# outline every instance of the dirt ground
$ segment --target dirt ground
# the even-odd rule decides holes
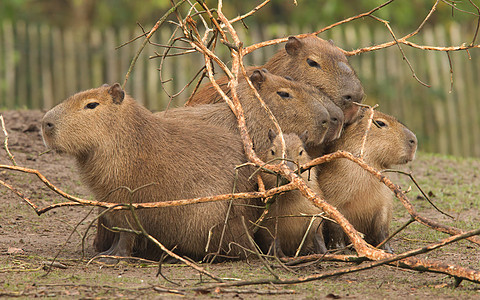
[[[88,231],[82,252],[82,238],[96,211],[86,207],[67,207],[55,209],[39,216],[20,198],[4,186],[0,186],[0,297],[14,297],[105,298],[199,297],[246,298],[260,297],[340,299],[419,298],[434,297],[442,299],[480,299],[480,285],[464,281],[457,289],[452,287],[454,280],[446,275],[412,271],[393,267],[383,266],[368,270],[301,284],[279,285],[260,285],[226,288],[215,291],[206,292],[193,291],[197,287],[211,285],[212,280],[183,265],[162,265],[162,276],[156,276],[158,264],[144,261],[123,262],[113,267],[89,261],[95,254],[92,244],[95,227]],[[391,177],[405,189],[412,185],[412,191],[408,194],[414,205],[423,215],[446,224],[465,229],[479,228],[480,186],[480,159],[463,159],[420,153],[416,160],[403,170],[413,173],[424,190],[441,209],[453,216],[454,220],[444,216],[430,206],[407,178],[394,173]],[[72,159],[54,153],[38,154],[46,150],[40,135],[39,126],[43,111],[12,111],[3,113],[9,135],[9,145],[18,165],[39,170],[44,175],[55,185],[64,191],[77,196],[90,199],[88,191],[79,180]],[[41,207],[54,203],[63,202],[61,198],[46,187],[33,175],[0,169],[0,179],[12,185]],[[464,240],[421,257],[480,270],[480,247]],[[246,261],[203,265],[209,271],[226,280],[273,278],[257,259],[252,258]],[[392,245],[396,252],[419,248],[446,236],[418,224],[412,224],[394,238]],[[352,266],[350,263],[319,262],[288,269],[280,268],[277,263],[273,263],[275,273],[283,279],[300,277],[336,269]],[[402,205],[396,201],[392,231],[407,221],[409,217]],[[0,153],[0,164],[12,165],[3,148]],[[54,258],[57,263],[48,273],[48,267]],[[3,133],[0,138],[3,144]]]

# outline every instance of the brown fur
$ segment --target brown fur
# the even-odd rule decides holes
[[[129,96],[125,96],[119,85],[115,84],[77,93],[47,112],[43,119],[42,128],[45,142],[52,149],[75,157],[83,181],[91,190],[97,200],[115,203],[127,203],[154,202],[214,195],[232,192],[235,176],[235,166],[246,161],[238,136],[216,127],[194,120],[163,119],[154,115]],[[175,207],[140,210],[136,211],[145,229],[169,249],[176,247],[175,252],[196,259],[201,259],[209,252],[216,252],[229,203],[225,201]],[[234,241],[244,247],[250,247],[241,223],[241,215],[247,223],[259,217],[256,209],[240,205],[233,205],[222,247],[222,253],[237,257],[244,257],[242,249],[228,244]],[[112,246],[105,254],[124,256],[131,256],[134,249],[135,235],[128,233],[115,233],[113,244],[111,240],[99,247]],[[106,214],[104,220],[108,226],[130,228],[130,224],[135,224],[129,210]],[[250,171],[242,167],[236,185],[236,191],[252,191],[256,189],[254,183],[247,181]],[[152,183],[131,195],[122,187],[135,189]],[[213,231],[209,249],[205,251],[209,230]],[[244,204],[252,202],[247,200],[236,202]]]
[[[359,80],[344,54],[332,43],[324,40],[314,35],[299,39],[291,36],[286,43],[285,48],[276,53],[266,64],[261,67],[248,69],[250,73],[255,69],[261,68],[265,68],[274,74],[282,76],[287,76],[293,79],[313,86],[332,99],[335,104],[343,111],[345,118],[345,123],[350,123],[355,120],[359,107],[352,102],[361,102],[364,96],[363,88]],[[214,103],[221,100],[221,98],[209,82],[195,94],[188,104],[193,106],[199,104]],[[218,80],[225,92],[229,90],[226,77],[223,77]]]
[[[364,170],[355,163],[345,159],[337,159],[319,166],[318,182],[327,202],[335,206],[351,223],[357,230],[365,234],[366,241],[375,246],[384,240],[389,234],[389,226],[392,216],[393,195],[389,188],[372,175]],[[380,127],[372,124],[367,139],[364,155],[365,162],[377,170],[387,169],[394,165],[404,164],[414,159],[417,143],[415,135],[406,127],[391,116],[375,111],[374,119]],[[342,136],[328,147],[328,152],[344,150],[359,156],[363,136],[366,129],[369,114],[364,112],[364,116],[356,122],[346,127]],[[331,223],[327,223],[326,243],[332,248],[345,247],[346,237],[338,225]],[[383,248],[391,252],[391,247],[387,243]]]
[[[276,196],[275,201],[270,205],[269,210],[255,237],[261,249],[267,253],[273,244],[275,247],[275,253],[280,256],[293,256],[301,243],[311,221],[311,217],[280,217],[283,216],[300,216],[301,214],[314,215],[323,212],[306,198],[297,189],[289,192]],[[303,164],[311,160],[304,148],[305,133],[300,137],[295,134],[285,134],[284,137],[285,142],[286,158],[294,161],[299,164]],[[317,218],[313,223],[309,231],[302,249],[300,253],[304,254],[313,251],[316,253],[325,253],[326,249],[322,233],[322,218]],[[280,138],[270,130],[271,147],[266,151],[260,154],[262,159],[268,162],[276,158],[281,157],[281,150],[282,148]],[[309,172],[304,172],[302,175],[303,180],[317,193],[321,193],[317,181],[316,169]],[[264,176],[265,185],[269,187],[275,186],[277,181],[277,176],[269,174]],[[297,169],[297,164],[287,160],[287,164],[292,170]]]
[[[322,144],[327,131],[329,116],[323,104],[327,98],[317,93],[315,89],[307,85],[289,80],[272,74],[264,70],[255,70],[250,78],[259,94],[275,116],[283,132],[300,134],[308,129],[309,135],[306,145],[313,146]],[[273,124],[248,85],[245,80],[238,85],[238,96],[244,110],[248,131],[255,144],[255,151],[263,151],[270,147],[267,128],[272,128]],[[238,134],[238,123],[233,113],[225,102],[221,103],[173,109],[156,114],[167,118],[182,119],[198,118],[209,123],[222,126]]]

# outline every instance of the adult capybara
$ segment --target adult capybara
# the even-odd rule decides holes
[[[350,160],[344,159],[337,159],[319,166],[318,182],[326,200],[340,211],[357,230],[365,234],[365,240],[375,246],[382,242],[389,234],[389,226],[392,216],[393,194],[390,189],[383,184],[375,177]],[[372,124],[368,134],[364,152],[364,159],[366,163],[377,170],[381,170],[389,168],[393,165],[405,164],[414,159],[417,146],[416,136],[405,126],[391,116],[375,111]],[[369,116],[363,108],[360,119],[345,128],[341,137],[328,146],[328,152],[343,150],[359,155]],[[348,242],[346,236],[338,225],[328,222],[325,225],[325,241],[330,248],[342,248]],[[388,243],[382,248],[388,251],[392,251]]]
[[[323,143],[325,135],[330,132],[329,121],[329,116],[323,104],[326,97],[322,97],[313,87],[274,75],[265,70],[254,70],[250,78],[256,89],[278,120],[283,131],[287,133],[293,133],[300,134],[306,130],[310,132],[307,144],[312,147]],[[157,117],[180,120],[196,120],[225,128],[238,136],[238,124],[234,114],[225,102],[210,104],[193,107],[184,107],[156,113]],[[255,143],[255,150],[259,151],[270,147],[267,128],[271,128],[273,124],[263,107],[259,103],[250,87],[244,81],[239,84],[238,91],[239,99],[244,109],[248,131]],[[102,228],[103,218],[100,218],[96,238],[94,244],[97,251],[106,251],[112,244],[113,236],[110,232]],[[335,124],[334,132],[339,131],[343,124]]]
[[[322,218],[318,217],[313,222],[309,229],[312,216],[320,214],[322,210],[315,206],[313,203],[303,196],[299,190],[293,190],[276,196],[275,200],[270,206],[268,212],[255,235],[256,242],[264,253],[272,252],[272,245],[275,248],[273,252],[279,256],[293,256],[301,244],[303,237],[307,234],[306,238],[300,253],[303,254],[311,252],[320,253],[326,253],[326,247],[323,239],[322,228]],[[296,164],[305,164],[311,160],[304,147],[304,142],[308,133],[306,132],[299,137],[297,134],[284,134],[286,164],[290,169],[294,170],[298,169]],[[273,159],[281,157],[282,149],[280,138],[274,132],[270,130],[269,135],[271,146],[267,151],[260,153],[260,157],[266,162],[271,162]],[[308,185],[312,189],[317,193],[321,194],[317,181],[316,169],[312,169],[311,172],[305,172],[301,175],[303,179]],[[262,177],[266,186],[275,186],[277,181],[277,176],[270,174]]]
[[[42,121],[42,130],[45,143],[49,148],[74,157],[83,181],[91,190],[97,200],[113,203],[129,203],[154,202],[231,193],[236,185],[236,191],[254,191],[256,185],[248,180],[249,168],[241,168],[236,179],[235,166],[245,162],[242,144],[238,136],[223,129],[195,120],[162,119],[153,114],[123,92],[119,83],[77,93],[47,112]],[[145,229],[165,246],[179,254],[188,256],[193,259],[201,259],[208,253],[218,251],[220,237],[230,204],[224,201],[173,207],[135,210]],[[256,208],[247,205],[257,201],[235,201],[230,211],[220,253],[233,257],[244,257],[243,251],[235,245],[250,248],[240,217],[245,217],[245,222],[255,221],[259,213]],[[110,243],[111,248],[101,254],[131,256],[134,248],[135,234],[118,232]],[[137,228],[129,210],[106,213],[104,219],[106,225],[127,228]],[[138,190],[131,193],[125,189]]]
[[[279,51],[262,66],[257,68],[253,67],[248,69],[250,75],[254,69],[265,68],[271,73],[282,76],[288,76],[294,80],[299,81],[313,86],[332,99],[335,104],[343,111],[345,118],[345,123],[350,123],[355,120],[359,107],[352,102],[361,102],[364,96],[363,88],[353,69],[349,64],[347,59],[340,49],[335,46],[332,42],[321,39],[314,35],[309,35],[303,38],[289,37],[284,49]],[[210,103],[214,103],[222,100],[212,85],[208,83],[201,88],[190,100],[187,105],[194,105]],[[228,91],[227,78],[222,76],[218,81],[224,91]]]
[[[308,129],[309,135],[306,142],[308,146],[322,145],[329,126],[329,115],[323,104],[327,97],[319,95],[313,87],[272,74],[264,70],[254,70],[250,78],[257,91],[275,116],[283,132],[300,134]],[[248,131],[254,142],[256,152],[263,151],[271,146],[268,137],[268,128],[273,128],[273,123],[265,110],[261,105],[246,81],[241,81],[238,87],[238,93],[244,112]],[[235,116],[227,104],[224,102],[220,103],[172,109],[156,114],[165,118],[184,119],[199,119],[206,122],[224,127],[238,134],[238,124]],[[334,130],[341,129],[342,124],[338,124]]]

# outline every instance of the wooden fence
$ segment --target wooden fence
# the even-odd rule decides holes
[[[365,88],[368,104],[380,104],[379,110],[396,116],[417,134],[420,150],[463,156],[480,156],[480,105],[477,100],[480,90],[479,80],[480,76],[479,49],[468,52],[449,53],[454,71],[451,75],[448,56],[444,53],[418,50],[403,46],[404,51],[419,78],[432,86],[428,89],[415,81],[397,46],[349,58]],[[107,83],[123,82],[128,67],[140,44],[139,40],[117,50],[115,48],[138,34],[139,30],[120,29],[94,30],[88,31],[54,28],[43,25],[4,22],[0,27],[0,109],[48,109],[75,92]],[[157,46],[149,45],[140,57],[127,84],[126,90],[151,110],[162,110],[169,106],[180,106],[189,95],[188,90],[171,102],[165,91],[171,94],[179,91],[190,80],[203,64],[203,58],[197,54],[167,58],[162,67],[162,80],[167,82],[162,87],[159,69],[161,60],[148,58],[164,50]],[[321,37],[331,39],[345,50],[390,40],[390,36],[384,27],[378,26],[373,29],[360,25],[349,25],[334,29]],[[473,28],[463,28],[453,24],[448,27],[426,28],[415,42],[431,45],[458,45],[471,42]],[[249,32],[241,31],[241,36],[246,45],[271,38],[312,31],[312,28],[288,28],[279,24],[260,28],[250,27]],[[246,64],[262,64],[282,45],[259,50],[246,57]],[[169,29],[165,28],[154,36],[153,42],[159,43],[167,41],[170,35]]]

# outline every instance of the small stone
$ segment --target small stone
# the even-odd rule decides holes
[[[24,250],[19,248],[9,247],[7,251],[7,254],[24,254]]]

